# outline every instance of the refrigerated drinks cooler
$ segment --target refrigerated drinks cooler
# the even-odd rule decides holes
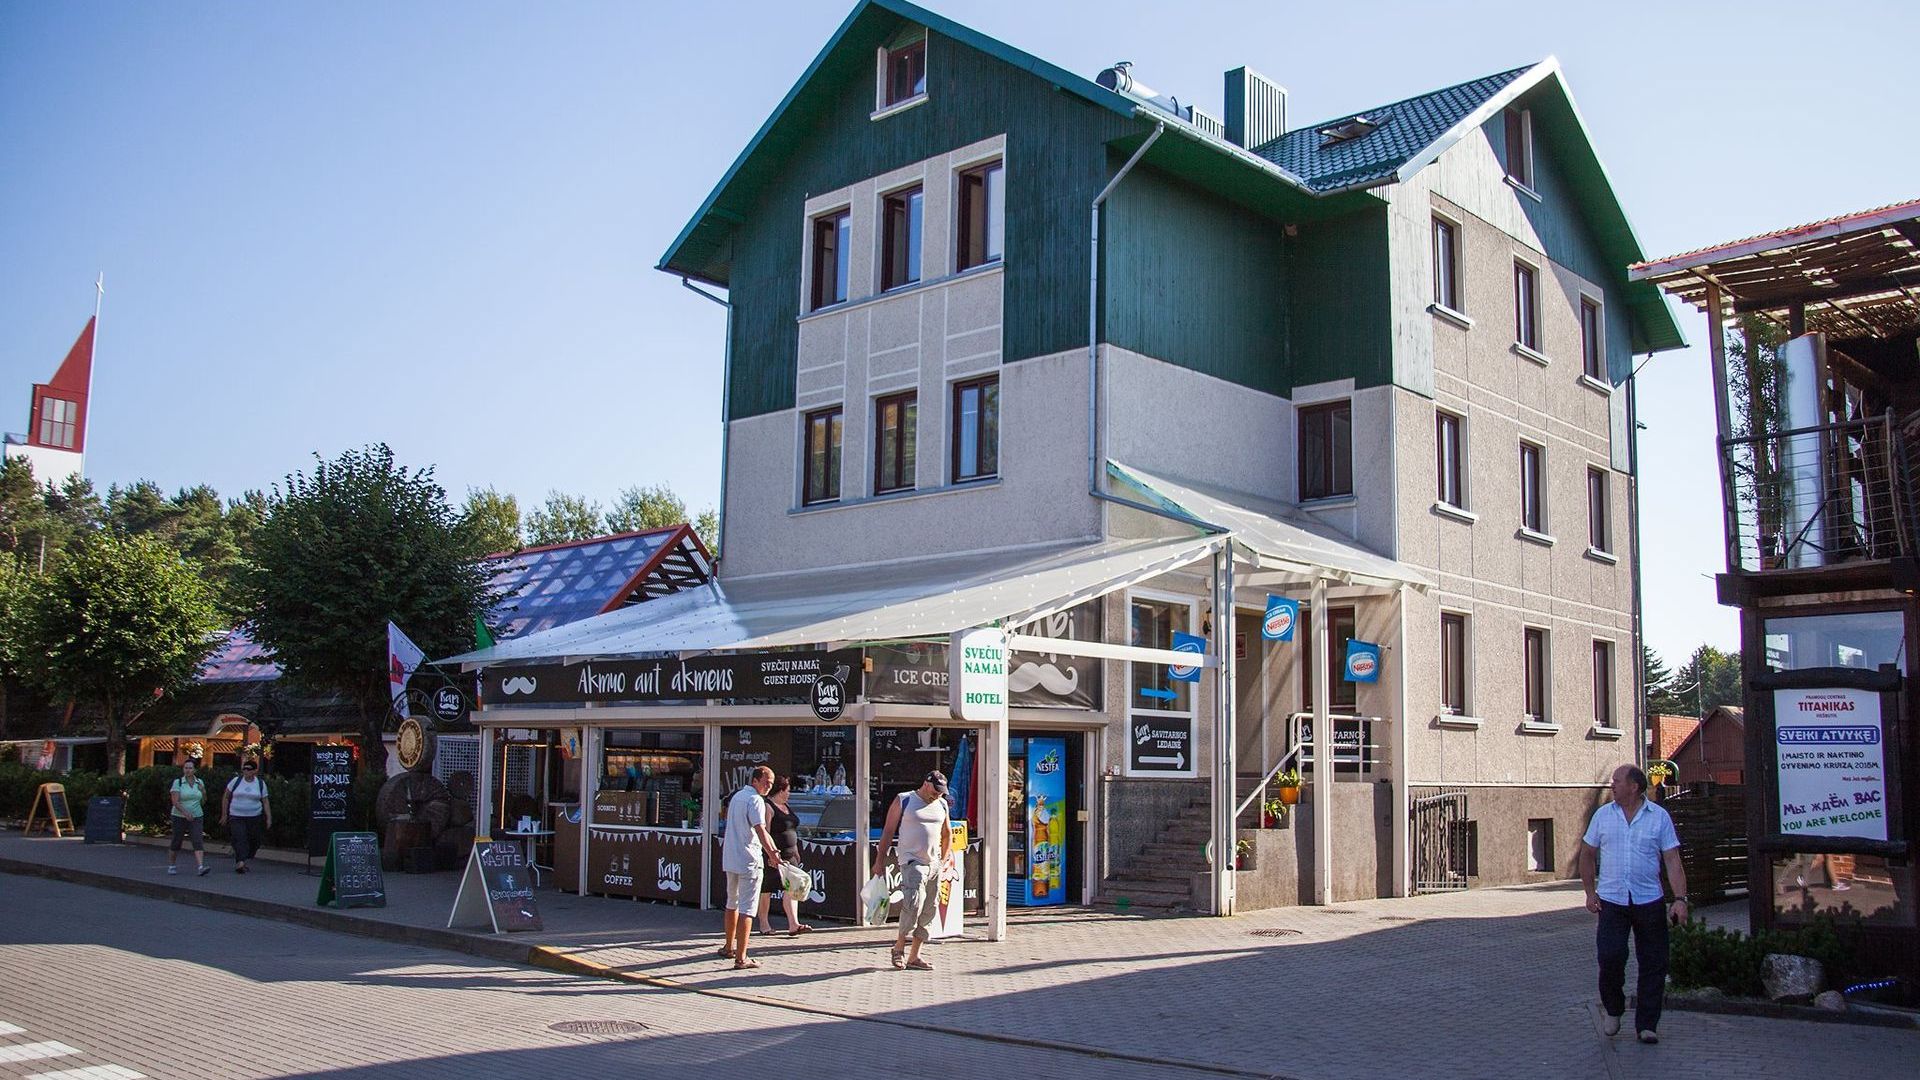
[[[1015,738],[1009,739],[1009,784],[1008,833],[1009,901],[1022,906],[1047,906],[1065,903],[1067,786],[1066,780],[1067,752],[1065,738]]]

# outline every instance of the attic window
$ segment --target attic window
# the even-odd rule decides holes
[[[1357,115],[1319,129],[1319,134],[1323,137],[1322,148],[1357,139],[1369,134],[1380,126],[1379,118],[1363,115]]]
[[[900,104],[924,95],[926,91],[926,76],[927,42],[924,34],[913,39],[884,50],[881,77],[881,107],[885,108]]]

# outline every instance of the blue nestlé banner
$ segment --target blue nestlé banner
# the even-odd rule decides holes
[[[1168,670],[1169,679],[1177,681],[1198,682],[1202,668],[1201,659],[1206,651],[1206,638],[1178,632],[1172,634],[1172,649],[1177,652],[1192,653],[1196,662],[1191,666],[1170,666]]]
[[[1298,601],[1279,596],[1269,595],[1262,627],[1263,639],[1278,641],[1291,641],[1298,621],[1300,605]]]
[[[1376,683],[1378,679],[1381,657],[1381,646],[1375,643],[1349,639],[1345,662],[1345,681],[1357,683]]]

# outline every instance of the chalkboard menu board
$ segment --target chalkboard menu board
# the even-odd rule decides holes
[[[532,875],[525,864],[521,848],[515,843],[480,840],[475,842],[447,925],[489,923],[494,932],[539,931],[544,928],[534,895]]]
[[[309,857],[329,853],[329,836],[346,828],[349,800],[353,777],[353,761],[351,748],[343,746],[320,746],[314,748],[311,754],[307,845]]]
[[[54,819],[70,821],[72,817],[64,789],[61,785],[49,788],[49,799],[51,807],[51,815]]]
[[[341,908],[361,906],[385,906],[384,879],[380,861],[379,839],[375,833],[338,831],[331,834],[327,860],[321,878],[317,905]]]
[[[84,829],[84,842],[88,844],[101,843],[121,843],[123,839],[123,826],[124,798],[116,796],[102,796],[89,799]]]

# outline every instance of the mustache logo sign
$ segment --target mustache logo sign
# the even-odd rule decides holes
[[[501,685],[502,693],[509,696],[519,694],[530,695],[537,689],[537,680],[533,677],[519,676],[504,679]]]
[[[1055,695],[1064,697],[1072,694],[1079,685],[1079,672],[1076,668],[1064,671],[1050,663],[1029,662],[1020,663],[1008,677],[1009,690],[1013,693],[1022,693],[1038,686]]]

